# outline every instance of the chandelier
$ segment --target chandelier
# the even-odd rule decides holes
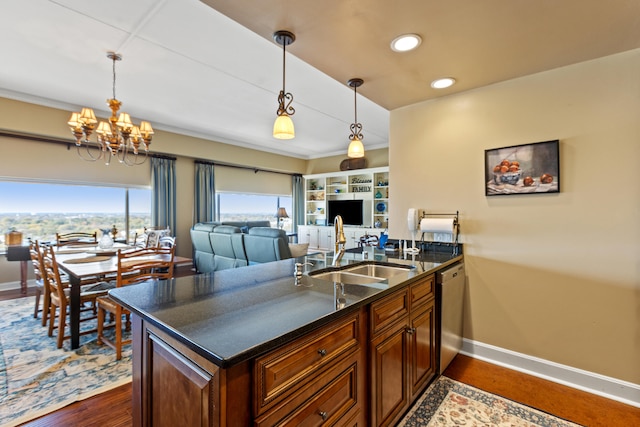
[[[113,98],[106,101],[112,113],[108,122],[101,121],[96,128],[97,120],[93,110],[89,108],[84,108],[79,112],[73,112],[68,122],[71,131],[75,137],[78,155],[86,161],[95,161],[103,158],[107,166],[113,157],[117,158],[119,162],[128,166],[139,165],[146,161],[152,137],[154,132],[149,122],[141,121],[140,126],[134,125],[128,113],[123,112],[117,115],[122,103],[116,99],[116,77],[115,66],[116,62],[122,59],[121,55],[110,51],[107,55],[113,62]],[[97,141],[95,142],[89,139],[94,130],[97,135]],[[145,154],[139,157],[141,150],[140,144]]]
[[[359,78],[355,78],[348,80],[347,84],[354,89],[354,122],[350,126],[351,133],[349,137],[350,141],[347,154],[348,158],[361,158],[365,156],[362,140],[364,138],[362,134],[362,126],[357,119],[357,88],[363,84],[363,80]]]
[[[290,117],[295,113],[295,109],[291,105],[293,98],[293,94],[285,92],[285,70],[286,46],[292,44],[295,39],[295,35],[289,31],[281,30],[273,33],[273,38],[275,42],[283,46],[283,82],[282,89],[279,93],[278,100],[278,104],[277,117],[274,124],[273,131],[273,136],[278,139],[291,139],[295,137],[294,124]]]

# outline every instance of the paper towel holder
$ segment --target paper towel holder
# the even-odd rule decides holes
[[[412,245],[409,249],[406,244],[406,240],[404,251],[407,253],[415,254],[419,253],[420,249],[415,246],[415,238],[416,232],[419,228],[420,221],[420,217],[419,210],[411,207],[408,211],[407,224],[408,228],[411,233],[412,237]]]
[[[427,213],[423,211],[420,220],[424,218],[436,216],[446,216],[453,217],[453,255],[458,255],[458,246],[459,230],[460,226],[459,221],[459,210],[454,213]],[[422,232],[421,238],[421,242],[424,242],[424,232]]]

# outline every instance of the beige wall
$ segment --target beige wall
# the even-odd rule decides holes
[[[593,372],[640,384],[640,126],[640,49],[398,109],[391,113],[390,142],[390,235],[407,237],[405,213],[410,206],[433,212],[460,211],[468,281],[464,334],[467,338]],[[485,197],[483,175],[485,149],[554,139],[560,139],[561,173],[561,194]]]
[[[150,186],[150,162],[138,167],[127,167],[115,162],[108,166],[100,163],[85,162],[76,155],[72,137],[66,125],[69,115],[68,111],[0,98],[0,129],[5,130],[67,139],[72,145],[42,142],[35,142],[18,139],[0,137],[0,158],[2,162],[0,169],[0,179],[33,180],[54,180],[62,182],[79,182],[113,185]],[[152,152],[176,156],[177,196],[177,254],[191,258],[191,247],[189,231],[193,223],[194,167],[193,158],[262,169],[301,174],[306,172],[306,160],[257,151],[212,141],[157,130],[151,145]],[[219,185],[232,185],[236,188],[260,188],[278,195],[281,188],[290,189],[291,178],[281,174],[268,174],[273,178],[269,187],[264,187],[264,172],[255,173],[228,168],[219,168],[221,181]],[[19,262],[7,262],[3,255],[0,259],[0,283],[19,281]]]

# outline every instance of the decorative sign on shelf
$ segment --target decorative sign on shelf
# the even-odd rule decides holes
[[[356,187],[352,187],[352,192],[369,192],[371,191],[371,187],[369,186],[358,186]]]
[[[372,181],[372,179],[368,178],[363,178],[353,177],[351,183],[354,184],[362,184],[371,183]]]

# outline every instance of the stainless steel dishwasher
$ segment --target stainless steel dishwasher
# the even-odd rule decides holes
[[[463,312],[464,304],[465,274],[464,263],[460,262],[438,273],[436,279],[437,287],[436,291],[440,296],[440,303],[438,317],[439,327],[438,329],[440,354],[439,363],[439,373],[441,374],[461,349],[462,345]]]

